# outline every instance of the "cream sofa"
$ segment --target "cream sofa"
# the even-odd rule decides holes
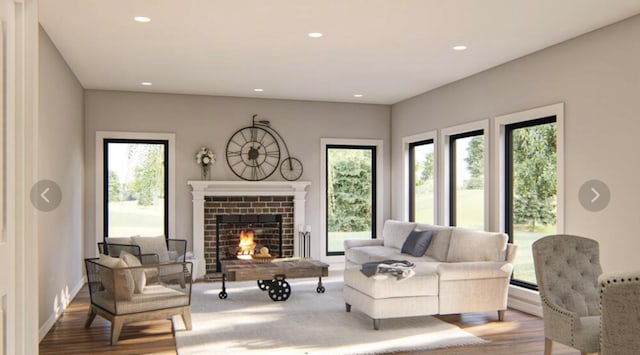
[[[381,239],[345,241],[344,297],[348,313],[353,307],[373,318],[374,329],[379,329],[380,319],[441,314],[453,314],[469,312],[497,311],[499,320],[503,320],[507,304],[508,287],[517,247],[507,242],[506,234],[470,230],[457,227],[447,227],[416,223],[389,220],[384,223]],[[398,279],[384,275],[365,276],[361,270],[363,264],[385,260],[406,260],[415,264],[414,275],[404,279]],[[400,252],[409,234],[413,231],[431,231],[431,240],[424,255],[414,256]]]

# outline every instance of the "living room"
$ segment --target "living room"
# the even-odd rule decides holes
[[[14,227],[16,239],[14,265],[25,265],[25,258],[34,263],[15,270],[16,300],[2,301],[4,314],[14,306],[23,317],[19,323],[26,331],[8,334],[4,339],[16,338],[11,353],[36,353],[39,340],[43,339],[86,282],[83,258],[97,256],[96,243],[102,241],[100,180],[98,168],[102,162],[98,132],[133,132],[173,134],[175,138],[173,188],[169,235],[187,239],[189,250],[194,251],[192,190],[187,181],[200,180],[201,172],[193,156],[203,144],[214,150],[217,160],[209,171],[212,181],[239,181],[225,161],[226,142],[235,131],[250,124],[254,113],[267,120],[285,138],[291,154],[299,158],[305,169],[299,181],[307,181],[305,223],[312,232],[311,257],[333,263],[338,259],[326,257],[323,212],[323,138],[346,142],[373,141],[381,143],[377,228],[380,232],[386,219],[408,220],[405,170],[407,138],[421,135],[442,142],[447,132],[486,126],[488,151],[485,231],[502,231],[498,144],[499,117],[563,103],[562,172],[558,189],[558,232],[589,237],[600,242],[600,260],[605,273],[634,270],[635,252],[640,243],[635,237],[638,193],[634,179],[640,168],[624,159],[633,156],[638,102],[640,46],[637,40],[640,29],[640,1],[620,1],[618,11],[605,12],[613,5],[593,1],[587,6],[573,4],[576,18],[589,9],[602,16],[566,38],[551,40],[537,49],[485,66],[474,72],[465,71],[465,60],[459,59],[459,77],[403,97],[376,98],[362,87],[334,90],[344,94],[343,99],[313,99],[295,79],[296,73],[289,73],[290,85],[301,92],[296,98],[274,96],[262,83],[242,82],[248,92],[223,95],[159,87],[183,70],[178,63],[161,78],[147,78],[145,72],[129,72],[126,63],[114,61],[110,66],[74,62],[72,53],[82,49],[66,47],[65,42],[75,40],[86,45],[86,50],[96,55],[107,54],[88,50],[112,42],[107,33],[75,30],[76,39],[62,38],[60,14],[66,6],[76,6],[73,15],[92,12],[98,2],[87,2],[25,1],[23,6],[39,6],[37,16],[31,7],[25,16],[40,25],[37,35],[30,32],[36,63],[28,62],[37,74],[37,113],[32,126],[8,125],[7,132],[15,128],[15,141],[33,143],[22,155],[14,155],[12,164],[34,156],[33,170],[15,175],[15,181],[25,181],[6,202],[23,213]],[[16,205],[19,196],[29,196],[30,183],[45,179],[59,184],[63,199],[53,212],[33,212],[29,204]],[[603,181],[611,192],[607,207],[595,212],[582,207],[579,194],[582,185],[591,180]],[[86,69],[104,73],[117,72],[133,78],[129,87],[115,86],[108,82],[81,82]],[[436,196],[435,224],[447,224],[443,180]],[[260,63],[270,44],[266,43],[245,55]],[[518,304],[523,311],[535,314],[536,302],[524,295]],[[299,52],[318,56],[324,53],[315,43],[305,43]],[[159,23],[161,18],[148,13],[150,24],[126,23],[134,31],[145,31],[143,26]],[[444,154],[436,160],[435,171],[444,181]],[[140,10],[124,6],[128,21]],[[141,48],[138,61],[154,65]],[[467,50],[456,54],[471,56],[475,50],[470,42]],[[498,53],[502,43],[485,43]],[[327,34],[320,41],[331,40],[330,29],[319,29]],[[438,72],[437,68],[424,64],[424,72]],[[371,79],[359,84],[386,86]],[[154,86],[140,87],[140,81],[153,81]],[[277,172],[268,181],[282,181]],[[259,64],[258,69],[269,71],[267,64]],[[163,43],[153,43],[144,48],[159,47]],[[311,71],[315,68],[303,66],[297,70]],[[390,88],[404,83],[386,82]],[[252,13],[250,18],[261,18],[261,13]],[[38,221],[26,228],[26,220]],[[404,65],[401,57],[394,65]]]

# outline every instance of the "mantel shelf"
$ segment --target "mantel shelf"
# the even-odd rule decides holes
[[[199,194],[205,196],[267,196],[294,195],[301,192],[305,192],[307,187],[312,183],[305,181],[212,181],[194,180],[187,183],[192,187],[194,195]]]

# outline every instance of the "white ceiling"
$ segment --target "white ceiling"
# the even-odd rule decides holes
[[[86,89],[99,89],[308,100],[392,104],[519,57],[640,13],[640,0],[39,0],[39,12],[42,25]],[[150,16],[151,22],[144,24],[133,22],[133,16]],[[467,44],[467,51],[452,51],[452,45]],[[318,39],[308,38],[308,32],[322,32],[324,36]],[[153,82],[151,87],[140,86],[143,81]],[[263,88],[264,92],[253,92],[254,88]]]

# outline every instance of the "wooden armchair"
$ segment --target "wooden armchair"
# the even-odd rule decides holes
[[[111,322],[111,345],[116,344],[124,324],[143,320],[166,319],[174,315],[181,315],[186,329],[191,331],[191,316],[190,309],[192,264],[188,262],[147,265],[142,266],[137,260],[126,262],[127,258],[117,258],[101,255],[100,258],[85,259],[85,264],[91,302],[88,317],[84,327],[89,327],[97,314]],[[183,285],[175,278],[158,277],[146,279],[146,271],[151,268],[157,269],[160,276],[165,268],[177,268],[187,273],[182,279]]]

